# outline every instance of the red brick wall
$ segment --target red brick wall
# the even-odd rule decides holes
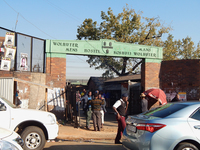
[[[53,87],[57,87],[64,88],[66,84],[66,58],[61,58],[53,57],[51,58],[47,57],[46,62],[46,76],[47,74],[46,83],[47,85]]]
[[[161,64],[159,63],[145,62],[142,64],[141,71],[141,78],[142,90],[144,91],[149,89],[150,88],[159,88],[159,78],[160,68]]]
[[[200,96],[199,92],[200,92],[199,88],[200,86],[200,60],[174,60],[172,61],[164,61],[161,63],[160,80],[160,87],[166,92],[164,93],[168,93],[177,92],[175,93],[182,92],[186,92],[187,98],[187,100],[199,100]]]
[[[8,71],[0,71],[0,77],[14,77],[14,72]]]

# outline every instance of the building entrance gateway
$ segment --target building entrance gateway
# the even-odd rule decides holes
[[[45,51],[46,55],[46,73],[50,75],[49,82],[47,79],[47,84],[53,81],[53,84],[57,84],[62,85],[63,80],[60,79],[66,79],[66,54],[81,55],[92,55],[96,56],[117,57],[141,58],[143,59],[141,70],[141,80],[142,90],[146,90],[153,87],[159,88],[159,78],[160,64],[162,60],[163,56],[163,47],[157,47],[127,43],[123,43],[114,41],[114,40],[101,39],[99,40],[46,40],[46,47]],[[61,80],[60,84],[58,78]]]
[[[16,32],[0,27],[0,56],[4,56],[7,51],[3,51],[10,47],[5,47],[3,43],[5,43],[7,32],[9,32],[8,35],[14,35],[11,33],[15,33],[15,39],[14,46],[16,47],[15,54],[15,58],[13,54],[12,55],[14,58],[10,68],[2,70],[0,72],[0,77],[12,77],[19,80],[15,81],[20,83],[15,88],[20,90],[21,96],[23,95],[22,101],[27,101],[29,105],[28,107],[33,109],[38,108],[43,104],[44,99],[48,98],[48,101],[57,97],[57,95],[66,85],[66,54],[91,56],[92,55],[96,56],[115,57],[142,58],[143,62],[141,68],[141,91],[143,91],[153,87],[160,87],[159,83],[160,65],[162,58],[163,53],[161,47],[157,47],[141,45],[126,43],[117,42],[113,40],[102,39],[98,40],[46,40]],[[39,83],[53,89],[48,91],[35,88],[35,86],[29,86],[29,82]],[[60,105],[55,105],[50,103],[49,106],[59,106],[54,108],[59,111],[63,111],[63,106],[58,103]],[[22,58],[26,58],[26,64],[27,68],[22,66]],[[7,54],[6,55],[10,56],[10,48]],[[7,93],[8,89],[4,92]],[[8,60],[4,60],[5,63]],[[9,40],[6,41],[9,43]],[[55,95],[51,94],[54,93]]]
[[[124,57],[128,57],[141,58],[150,59],[150,61],[155,62],[161,62],[162,58],[163,58],[162,54],[162,48],[160,47],[156,47],[141,45],[126,43],[117,42],[113,40],[108,40],[102,39],[98,41],[90,40],[92,41],[86,40],[46,40],[46,51],[47,57],[51,56],[52,57],[57,56],[57,54],[64,54],[85,55],[96,55],[101,56]]]

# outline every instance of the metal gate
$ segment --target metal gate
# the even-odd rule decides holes
[[[66,112],[65,110],[66,114],[66,120],[69,121],[70,121],[75,123],[75,127],[79,127],[80,121],[80,117],[79,118],[79,121],[78,119],[78,115],[79,117],[80,115],[80,108],[79,104],[76,103],[76,90],[77,90],[75,85],[69,85],[67,86],[66,87]]]
[[[129,97],[130,95],[129,102],[129,109],[128,114],[131,115],[138,114],[142,112],[141,109],[141,101],[140,97],[141,91],[141,83],[137,83],[133,85],[130,87],[130,93]]]

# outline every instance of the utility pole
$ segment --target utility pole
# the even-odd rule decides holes
[[[16,28],[17,26],[19,13],[18,13],[15,26],[15,31],[16,33]]]

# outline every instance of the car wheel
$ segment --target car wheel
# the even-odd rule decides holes
[[[178,146],[177,150],[198,150],[198,148],[194,145],[190,143],[184,142],[182,144],[181,142]]]
[[[46,142],[46,139],[44,134],[42,130],[39,128],[35,126],[31,126],[26,128],[22,131],[22,132],[21,136],[24,141],[24,144],[23,149],[26,150],[39,150],[43,149],[44,146]]]

